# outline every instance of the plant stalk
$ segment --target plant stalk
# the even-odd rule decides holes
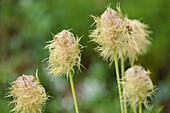
[[[142,113],[142,104],[140,100],[139,105],[139,113]]]
[[[69,75],[71,88],[74,102],[75,109],[76,113],[79,113],[78,109],[78,105],[77,103],[76,96],[74,86],[73,79],[71,73],[71,71],[69,71]]]
[[[117,56],[115,52],[114,50],[114,52],[115,66],[117,79],[118,86],[119,96],[121,109],[121,113],[124,113],[123,106],[122,95],[120,83],[120,78],[119,74],[118,63]]]
[[[131,62],[131,67],[134,66],[135,59],[134,61],[134,58]]]
[[[135,107],[134,113],[137,113],[137,109]]]
[[[121,61],[121,73],[123,79],[124,76],[124,58],[122,56]],[[124,112],[127,113],[127,109],[126,98],[124,95],[123,98],[124,108]]]

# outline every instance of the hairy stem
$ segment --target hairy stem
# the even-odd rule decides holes
[[[140,100],[139,105],[139,113],[142,113],[142,104]]]
[[[121,61],[121,73],[123,79],[124,76],[124,58],[122,56]],[[126,97],[123,96],[124,109],[124,112],[127,113],[127,108],[126,101]]]
[[[122,77],[124,77],[124,58],[122,56],[121,61],[121,69]]]
[[[137,113],[137,109],[135,107],[134,113]]]
[[[120,83],[120,78],[119,74],[118,63],[117,56],[115,52],[114,50],[114,52],[115,66],[117,79],[118,86],[119,94],[120,103],[121,109],[121,113],[124,113],[123,106],[122,95]]]
[[[131,67],[134,66],[135,59],[134,61],[134,58],[131,62]]]
[[[76,113],[79,113],[78,108],[78,104],[77,103],[75,91],[74,86],[73,79],[71,74],[71,70],[69,73],[70,83],[73,97],[75,108]]]

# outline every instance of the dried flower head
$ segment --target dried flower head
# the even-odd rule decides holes
[[[144,104],[147,109],[147,102],[148,104],[147,98],[152,96],[155,91],[155,89],[154,91],[155,85],[154,87],[152,81],[149,76],[150,72],[151,71],[146,71],[143,67],[135,65],[135,66],[132,67],[128,69],[125,73],[125,75],[122,82],[123,92],[123,97],[124,95],[126,99],[133,109],[137,109],[136,108],[139,104],[140,102]]]
[[[99,17],[91,16],[94,18],[96,25],[96,29],[92,31],[92,32],[89,36],[93,42],[97,43],[99,45],[96,47],[96,51],[99,52],[100,56],[101,56],[106,60],[108,60],[112,63],[114,59],[114,51],[118,56],[118,58],[128,58],[132,61],[137,59],[138,55],[140,55],[146,52],[147,51],[147,47],[150,43],[151,42],[147,39],[149,31],[147,30],[148,26],[144,24],[143,24],[137,20],[133,20],[127,19],[122,16],[121,10],[119,5],[118,3],[117,8],[118,12],[108,7],[106,11]]]
[[[94,30],[93,31],[89,37],[93,38],[90,40],[98,44],[98,47],[96,49],[97,53],[98,51],[101,57],[102,56],[105,60],[109,60],[112,64],[114,57],[114,51],[116,51],[119,47],[121,42],[122,34],[124,30],[124,27],[122,26],[123,20],[122,20],[117,12],[109,7],[108,7],[104,13],[99,17],[91,16],[94,18],[96,25],[96,29]]]
[[[17,80],[11,83],[10,91],[8,97],[12,96],[14,100],[11,103],[9,103],[14,105],[14,108],[10,111],[17,113],[37,113],[37,112],[41,113],[42,107],[45,103],[48,97],[46,94],[44,87],[40,84],[37,74],[36,72],[36,79],[34,76],[30,75],[23,75],[17,78]]]
[[[53,40],[48,43],[51,43],[44,48],[48,48],[50,53],[49,59],[48,61],[49,65],[47,69],[51,70],[49,72],[49,73],[54,75],[53,77],[64,75],[66,75],[68,76],[69,71],[74,71],[73,67],[76,66],[80,69],[80,60],[81,62],[80,53],[80,47],[79,49],[80,44],[79,43],[80,39],[74,37],[74,36],[71,32],[67,30],[64,30],[59,33],[55,35]]]
[[[129,58],[132,62],[132,60],[137,60],[138,56],[143,54],[147,52],[148,48],[147,50],[148,47],[151,43],[148,39],[150,31],[146,30],[148,29],[148,26],[144,24],[137,20],[131,20],[126,18],[125,20],[124,18],[124,22],[123,22],[126,29],[124,32],[122,38],[123,36],[122,48],[120,48],[119,53],[119,57]]]

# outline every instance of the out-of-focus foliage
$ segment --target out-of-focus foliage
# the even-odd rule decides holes
[[[144,113],[160,113],[162,111],[163,107],[163,106],[158,107],[154,106],[151,106],[150,109],[144,111]]]
[[[74,113],[74,107],[69,84],[66,77],[56,78],[52,82],[46,71],[47,63],[41,61],[48,57],[48,51],[42,48],[46,45],[45,43],[53,38],[50,31],[55,34],[59,32],[63,29],[68,29],[72,28],[71,32],[80,36],[84,35],[80,42],[82,45],[87,46],[82,53],[82,63],[87,69],[82,68],[82,72],[76,73],[74,77],[75,87],[79,105],[80,113],[120,113],[116,81],[114,67],[109,67],[107,62],[102,61],[94,51],[95,44],[88,41],[89,30],[94,29],[93,27],[90,27],[94,21],[89,15],[101,15],[105,10],[107,5],[111,3],[111,8],[116,9],[116,1],[110,0],[104,1],[106,0],[1,0],[0,3],[0,113],[8,113],[12,107],[7,105],[13,98],[4,98],[9,86],[9,82],[11,82],[24,73],[25,74],[34,74],[37,67],[39,70],[39,76],[41,84],[44,86],[48,94],[52,96],[44,109],[44,113]],[[160,106],[164,106],[162,113],[170,113],[170,69],[169,64],[170,56],[169,52],[170,48],[169,44],[170,14],[169,12],[170,8],[168,0],[144,0],[140,1],[136,0],[125,0],[127,1],[119,0],[123,14],[132,19],[139,19],[146,24],[148,24],[153,32],[151,35],[152,39],[152,45],[149,52],[144,56],[140,57],[136,64],[140,64],[152,72],[151,78],[158,87],[156,94],[151,101],[155,108],[159,109]],[[125,66],[127,70],[129,66],[127,61]]]

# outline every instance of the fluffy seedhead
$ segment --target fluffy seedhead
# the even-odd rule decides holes
[[[96,43],[99,45],[96,47],[96,51],[99,52],[100,56],[102,56],[105,60],[109,60],[112,63],[114,59],[114,53],[115,51],[118,56],[118,58],[129,58],[131,62],[132,61],[137,59],[139,55],[140,55],[146,52],[147,50],[147,48],[150,43],[151,42],[147,39],[149,31],[147,30],[148,26],[144,24],[143,24],[137,20],[131,20],[123,17],[120,8],[119,4],[117,7],[118,12],[112,9],[109,6],[107,9],[101,16],[102,17],[91,16],[94,18],[96,26],[96,29],[92,31],[92,32],[89,36],[91,39],[91,41]]]
[[[98,44],[98,47],[96,49],[97,53],[98,51],[101,57],[102,56],[105,60],[109,60],[112,64],[114,57],[114,51],[118,49],[121,42],[120,39],[122,38],[122,34],[124,30],[124,27],[122,26],[123,20],[122,20],[117,12],[109,7],[108,7],[104,13],[99,17],[91,16],[94,18],[96,25],[96,29],[88,36],[93,39],[90,41],[92,41]]]
[[[80,53],[80,47],[79,49],[80,44],[79,43],[80,39],[74,37],[74,36],[71,32],[67,30],[64,30],[59,33],[55,35],[53,40],[48,43],[51,43],[44,48],[48,48],[50,53],[49,59],[48,61],[49,65],[47,69],[49,69],[49,73],[53,75],[53,78],[59,76],[63,75],[67,75],[68,76],[69,71],[75,72],[74,71],[73,67],[76,66],[80,69],[80,60],[81,62]]]
[[[11,111],[11,112],[20,113],[41,113],[42,107],[45,103],[48,97],[46,94],[44,87],[40,84],[37,74],[36,72],[36,79],[34,76],[30,75],[25,75],[23,74],[22,76],[18,77],[16,81],[12,82],[11,85],[8,97],[12,96],[13,97],[13,101],[9,103],[14,105],[14,107]]]
[[[128,69],[125,73],[125,75],[122,82],[123,91],[123,95],[127,100],[127,101],[134,110],[136,109],[139,104],[140,103],[144,104],[145,107],[148,108],[148,103],[147,98],[152,96],[155,91],[155,89],[154,91],[155,85],[154,87],[152,81],[149,76],[150,72],[151,71],[146,71],[143,67],[135,65],[135,66],[132,67]]]
[[[148,47],[151,43],[148,39],[150,31],[147,30],[149,27],[146,25],[137,20],[131,20],[126,18],[126,20],[125,18],[123,22],[125,29],[125,30],[122,37],[123,37],[122,44],[122,48],[119,49],[118,53],[119,57],[129,58],[132,62],[132,60],[137,60],[138,56],[143,54],[147,52],[148,48]]]

